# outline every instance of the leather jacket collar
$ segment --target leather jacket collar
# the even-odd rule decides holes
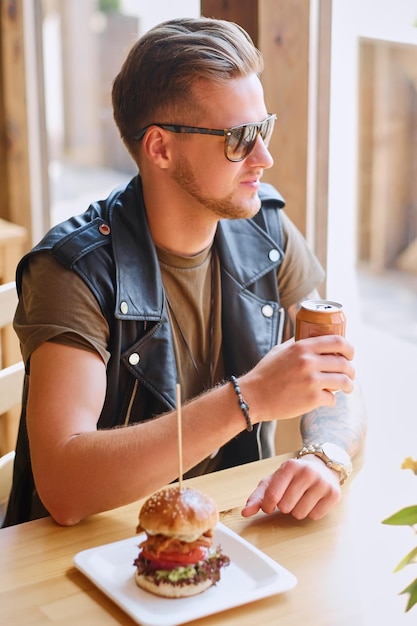
[[[115,317],[121,319],[157,321],[161,319],[164,297],[157,256],[147,223],[146,212],[144,206],[140,178],[136,177],[121,194],[110,205],[108,216],[112,237],[116,270],[116,286]],[[222,270],[244,289],[249,287],[282,261],[282,252],[255,220],[221,220],[218,225],[214,243],[218,253]],[[138,289],[137,271],[139,267],[141,272],[141,283],[147,286],[145,299]],[[281,196],[270,186],[263,186],[264,193],[273,191],[277,201],[282,200]]]

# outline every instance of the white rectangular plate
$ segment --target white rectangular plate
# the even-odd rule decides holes
[[[138,554],[138,546],[145,536],[140,535],[124,540],[79,552],[73,559],[77,568],[139,624],[143,626],[174,626],[291,589],[298,583],[295,576],[265,554],[225,526],[220,523],[215,527],[213,545],[220,545],[224,553],[230,557],[230,565],[222,569],[219,583],[200,594],[188,598],[172,599],[161,598],[145,591],[138,587],[134,579],[135,567],[132,563]]]

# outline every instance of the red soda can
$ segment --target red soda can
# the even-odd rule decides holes
[[[295,340],[324,335],[338,335],[345,336],[346,324],[346,318],[342,309],[342,305],[336,302],[325,300],[306,300],[301,303],[301,307],[297,314],[296,319]]]

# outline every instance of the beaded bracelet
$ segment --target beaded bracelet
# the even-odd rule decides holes
[[[231,376],[229,381],[233,384],[234,390],[238,399],[238,404],[245,418],[246,424],[246,430],[250,432],[254,429],[249,415],[249,406],[245,401],[241,392],[241,390],[237,380],[235,376]]]

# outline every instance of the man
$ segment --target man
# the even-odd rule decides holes
[[[349,473],[350,460],[364,438],[364,419],[353,386],[352,346],[341,337],[329,336],[293,342],[294,319],[301,300],[315,295],[324,272],[282,209],[283,200],[273,187],[260,185],[263,171],[274,163],[267,147],[276,119],[266,108],[261,84],[262,58],[244,31],[232,23],[202,18],[173,20],[153,28],[134,45],[113,85],[114,114],[122,139],[141,172],[123,189],[115,190],[107,200],[93,204],[85,214],[56,227],[19,265],[17,279],[20,300],[15,320],[27,372],[13,486],[5,525],[9,525],[49,514],[61,525],[73,524],[89,515],[131,502],[178,478],[176,383],[182,384],[183,469],[190,476],[273,455],[274,422],[302,414],[302,442],[319,446],[325,442],[337,444],[337,457],[328,464],[312,452],[286,462],[258,486],[241,513],[249,517],[261,508],[271,513],[276,507],[299,518],[317,519],[325,515],[341,496],[339,481]]]

